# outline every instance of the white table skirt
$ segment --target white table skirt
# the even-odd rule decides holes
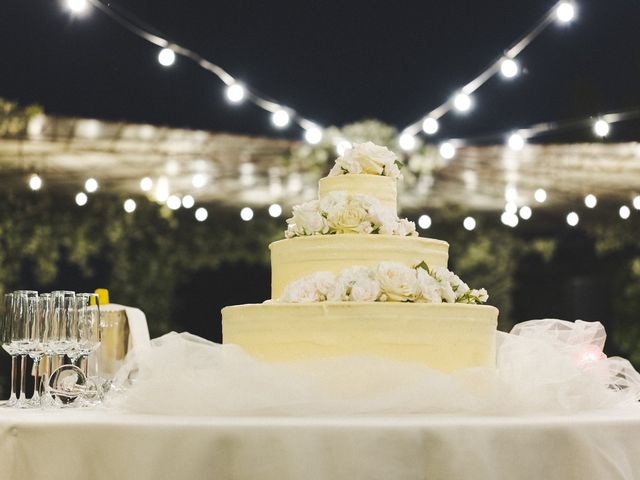
[[[278,417],[172,417],[133,415],[99,410],[25,411],[0,408],[0,479],[5,480],[94,480],[225,479],[408,479],[598,479],[640,479],[640,411],[639,407],[568,416],[503,417],[438,415],[420,416],[282,418]]]

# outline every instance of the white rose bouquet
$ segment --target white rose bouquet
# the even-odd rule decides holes
[[[360,174],[383,175],[398,179],[401,178],[400,169],[403,165],[394,152],[390,151],[387,147],[379,146],[371,142],[364,142],[366,143],[355,144],[353,148],[349,149],[341,156],[336,159],[336,163],[329,173],[329,177],[344,174]]]

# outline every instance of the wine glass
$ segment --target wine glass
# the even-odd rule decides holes
[[[16,361],[18,353],[12,344],[12,324],[14,293],[6,293],[4,296],[4,309],[0,324],[0,342],[3,349],[11,356],[10,397],[4,406],[11,407],[17,403],[17,398],[15,390],[16,365]]]
[[[75,321],[75,291],[55,291],[51,293],[52,309],[49,339],[49,350],[58,357],[57,362],[58,366],[64,363],[64,355],[68,353],[72,346],[71,330]]]
[[[100,346],[101,336],[101,326],[99,296],[93,293],[80,293],[76,295],[76,312],[77,320],[76,324],[77,330],[77,354],[83,361],[83,371],[87,376],[88,364],[88,356],[96,350]]]
[[[40,307],[43,300],[37,296],[27,297],[27,306],[26,315],[24,319],[25,325],[24,332],[26,336],[25,341],[25,349],[28,355],[33,360],[34,384],[34,389],[32,397],[30,401],[30,406],[40,406],[39,381],[40,377],[39,373],[40,361],[43,355],[42,338],[44,331],[44,320],[43,313]]]
[[[37,298],[39,292],[31,290],[19,290],[14,292],[13,305],[11,320],[11,345],[15,352],[21,356],[20,369],[19,395],[15,406],[21,408],[27,408],[29,405],[26,399],[25,385],[26,377],[26,358],[29,353],[30,336],[29,327],[27,320],[29,316],[29,309],[33,307],[33,303],[29,299]]]

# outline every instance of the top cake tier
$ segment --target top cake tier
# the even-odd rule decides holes
[[[320,201],[332,192],[343,192],[353,195],[364,195],[376,198],[382,206],[390,210],[397,217],[397,180],[391,177],[367,174],[346,174],[326,177],[319,180],[319,195]]]

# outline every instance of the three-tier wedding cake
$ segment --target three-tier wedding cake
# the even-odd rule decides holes
[[[331,356],[372,355],[401,361],[418,362],[446,372],[468,367],[492,367],[495,362],[495,341],[498,311],[495,307],[482,305],[487,299],[487,291],[470,289],[457,275],[447,269],[448,245],[445,241],[418,237],[414,223],[397,217],[397,183],[402,165],[394,153],[383,147],[368,142],[357,145],[338,158],[329,175],[319,181],[319,199],[294,207],[284,239],[271,244],[272,299],[260,304],[230,306],[222,310],[223,342],[237,344],[256,357],[269,361],[287,361]]]

